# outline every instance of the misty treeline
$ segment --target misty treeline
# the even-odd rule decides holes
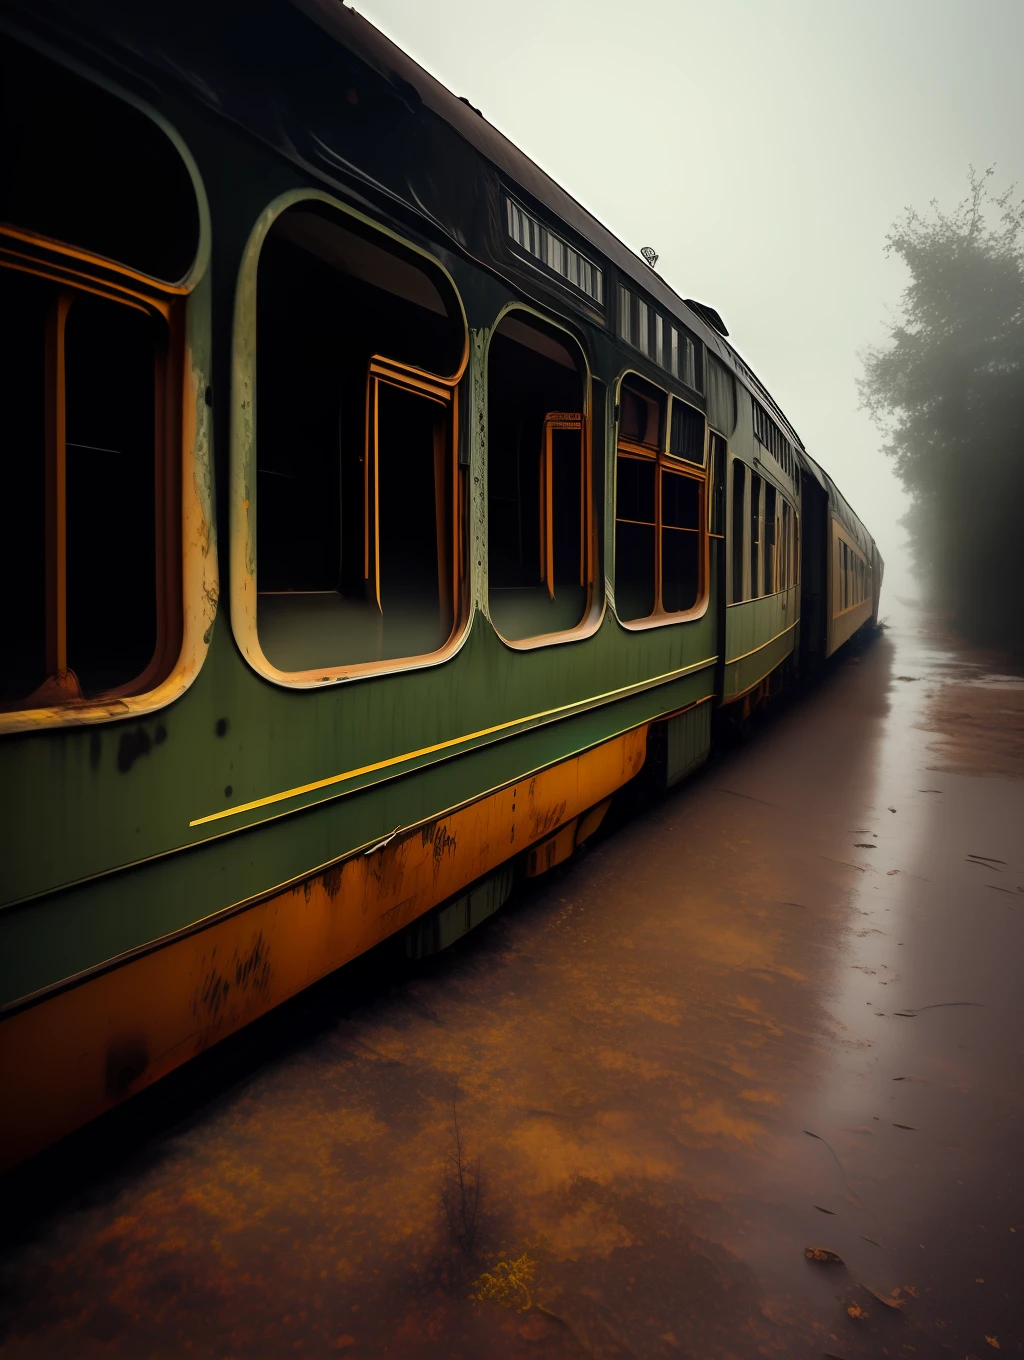
[[[909,208],[887,237],[886,252],[902,258],[911,276],[885,344],[867,351],[860,388],[862,401],[884,433],[884,447],[913,502],[905,519],[919,580],[930,602],[949,614],[956,628],[975,641],[1019,648],[1024,646],[1024,214],[1024,201],[1015,201],[1013,188],[997,196],[991,192],[992,168],[979,175],[971,169],[968,195],[949,213],[933,202],[925,215]]]

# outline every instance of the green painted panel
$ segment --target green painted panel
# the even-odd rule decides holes
[[[728,699],[741,693],[778,665],[794,649],[796,633],[795,624],[799,617],[799,588],[795,586],[785,591],[728,607],[726,611],[726,658],[723,697]]]
[[[711,703],[705,703],[678,716],[667,723],[667,747],[666,782],[670,786],[680,781],[702,764],[709,754],[711,745]]]
[[[711,692],[712,666],[686,677],[574,717],[476,749],[458,757],[267,822],[237,834],[229,834],[0,912],[0,1004],[4,1004],[194,923],[228,907],[305,876],[334,860],[370,844],[397,828],[415,824],[638,725],[659,714],[691,703]]]
[[[467,642],[456,656],[441,665],[312,691],[283,689],[257,677],[239,657],[221,608],[206,665],[183,698],[148,720],[7,737],[0,745],[0,863],[4,864],[0,902],[14,902],[249,825],[326,796],[318,790],[232,818],[190,829],[191,820],[482,730],[650,681],[716,655],[712,608],[701,621],[636,633],[622,629],[609,612],[594,637],[524,652],[503,645],[484,616],[477,613]],[[370,773],[345,784],[346,790],[386,776]],[[418,765],[445,759],[450,750],[418,757]]]

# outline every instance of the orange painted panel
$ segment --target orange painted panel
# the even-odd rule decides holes
[[[373,946],[614,792],[641,770],[646,753],[646,725],[394,839],[370,853],[359,855],[185,937],[180,937],[23,1010],[0,1023],[0,1088],[6,1102],[0,1133],[0,1170],[10,1167],[108,1109]]]

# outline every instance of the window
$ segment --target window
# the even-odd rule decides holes
[[[764,508],[762,532],[762,593],[766,595],[774,594],[778,588],[776,577],[776,506],[777,500],[776,487],[765,481],[764,488]]]
[[[649,308],[642,299],[635,299],[637,320],[634,343],[645,356],[651,357]]]
[[[509,196],[505,197],[507,234],[515,243],[600,306],[604,300],[604,282],[602,270]]]
[[[836,586],[837,613],[861,604],[872,595],[872,579],[870,566],[860,553],[843,539],[838,538],[838,578]]]
[[[738,459],[734,459],[732,465],[732,580],[731,603],[740,603],[745,599],[744,578],[744,570],[747,514],[746,505],[746,465]]]
[[[4,496],[0,502],[0,572],[8,586],[0,604],[0,709],[11,711],[136,695],[153,689],[172,672],[182,646],[181,491],[184,325],[182,290],[159,282],[187,276],[198,247],[198,209],[190,176],[172,140],[144,114],[10,39],[0,37],[0,134],[6,151],[0,194],[0,402],[4,417]]]
[[[795,473],[795,459],[791,445],[777,424],[757,401],[753,400],[754,433],[756,438],[788,476],[793,477]]]
[[[447,278],[421,256],[326,206],[310,201],[289,208],[276,219],[263,244],[257,275],[256,529],[257,632],[264,656],[279,671],[294,672],[418,657],[438,652],[454,634],[461,615],[461,479],[456,461],[457,407],[455,378],[464,363],[465,333],[461,310]]]
[[[630,289],[620,283],[618,290],[618,336],[692,389],[700,392],[704,391],[703,368],[703,346],[685,331],[670,322]]]
[[[725,537],[725,477],[727,457],[727,442],[720,436],[711,436],[710,472],[709,533],[715,537]]]
[[[710,351],[706,356],[707,398],[708,422],[715,429],[728,436],[732,435],[737,421],[735,381],[732,374]]]
[[[705,457],[705,419],[702,412],[675,397],[672,400],[669,451],[672,455],[699,466],[703,466]]]
[[[750,558],[750,598],[756,598],[762,594],[760,566],[761,559],[762,493],[763,481],[757,473],[750,473],[750,484],[749,554]]]
[[[189,172],[173,142],[146,114],[13,39],[0,35],[0,130],[3,136],[3,171],[0,175],[0,221],[122,264],[157,279],[173,283],[185,278],[195,257],[199,239],[199,209]]]
[[[585,366],[577,347],[561,332],[516,309],[502,319],[491,340],[488,355],[488,608],[496,630],[509,642],[570,631],[580,625],[590,609],[594,559],[592,497],[585,425]]]
[[[705,421],[702,413],[674,399],[666,450],[666,393],[632,375],[620,387],[616,484],[616,604],[619,618],[624,622],[683,613],[697,608],[706,590],[707,524],[705,462]]]

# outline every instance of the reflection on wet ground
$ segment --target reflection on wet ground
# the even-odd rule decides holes
[[[1018,972],[1024,926],[1024,753],[1006,756],[998,709],[976,706],[975,695],[1014,690],[978,684],[984,673],[923,636],[909,618],[673,796],[620,829],[439,961],[351,1003],[351,969],[321,991],[316,1021],[174,1127],[153,1133],[115,1168],[92,1173],[44,1219],[21,1225],[3,1263],[3,1356],[171,1356],[520,1357],[978,1356],[1022,1349],[1024,1206],[1019,1178],[1024,1057]],[[968,774],[971,742],[1003,755]]]

